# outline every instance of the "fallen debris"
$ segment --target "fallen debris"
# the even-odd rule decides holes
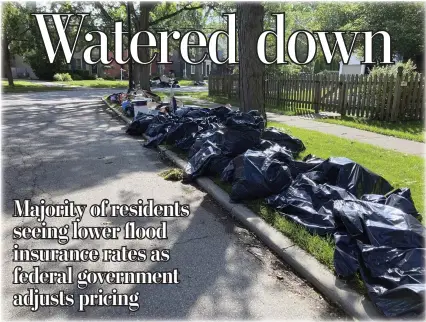
[[[183,172],[181,169],[177,168],[173,168],[164,171],[159,174],[163,179],[170,181],[179,181],[183,179]]]

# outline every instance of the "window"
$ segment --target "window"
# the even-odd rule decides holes
[[[194,75],[195,73],[195,65],[191,65],[191,74]]]

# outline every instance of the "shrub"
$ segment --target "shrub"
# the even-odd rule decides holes
[[[68,73],[56,73],[55,75],[54,73],[53,79],[56,81],[71,81],[73,80],[70,74]]]
[[[111,80],[109,81],[114,80],[116,79],[112,76],[107,75],[103,78],[106,80]]]
[[[59,73],[55,73],[53,77],[54,81],[63,81],[63,77],[61,76],[64,74]]]
[[[414,64],[412,60],[409,60],[405,63],[399,62],[393,65],[389,65],[381,67],[379,66],[374,67],[370,73],[371,77],[383,75],[384,76],[397,76],[397,72],[399,67],[403,67],[403,71],[402,73],[404,78],[407,74],[409,77],[418,75],[419,74],[416,70],[417,68],[415,64]]]
[[[78,74],[73,74],[71,75],[73,80],[82,80],[83,79],[82,76],[81,76]]]
[[[96,77],[96,80],[101,81],[105,80],[101,77]]]
[[[73,80],[70,74],[68,73],[64,73],[62,77],[63,77],[63,81],[71,81]]]
[[[87,79],[90,80],[96,80],[97,79],[97,75],[95,74],[91,74],[93,75],[88,75]]]

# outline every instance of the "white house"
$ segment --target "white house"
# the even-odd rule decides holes
[[[363,57],[358,57],[355,55],[351,55],[348,64],[344,64],[342,63],[344,62],[340,61],[339,71],[339,75],[342,75],[353,74],[361,75],[365,74],[366,66],[366,65],[361,63],[362,60],[363,62]]]

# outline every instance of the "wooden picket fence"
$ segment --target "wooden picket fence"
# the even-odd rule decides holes
[[[294,75],[266,76],[264,91],[265,91],[265,106],[293,112],[299,114],[325,112],[332,112],[344,115],[390,121],[403,120],[419,120],[424,119],[425,96],[424,91],[424,77],[420,75],[414,76],[402,75],[401,69],[397,76],[341,75],[334,74],[316,75]],[[238,75],[209,75],[209,95],[225,96],[231,99],[239,99],[239,80]]]

